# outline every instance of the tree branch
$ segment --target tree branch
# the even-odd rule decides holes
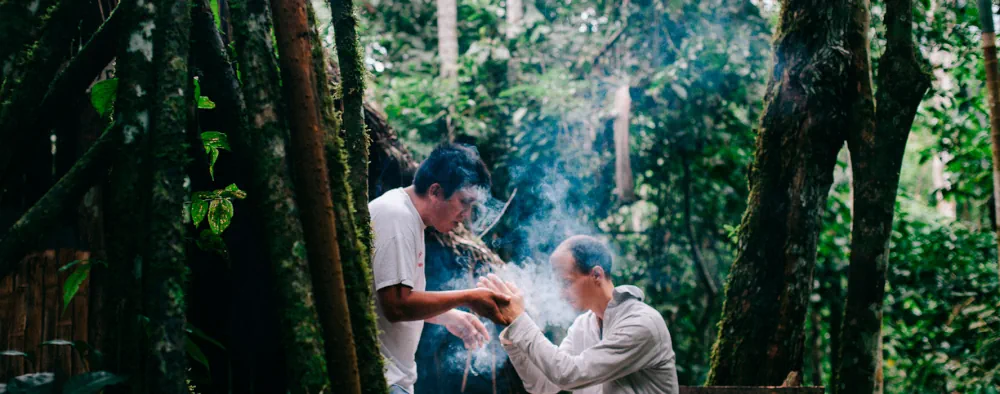
[[[61,216],[65,212],[75,206],[89,189],[106,175],[117,148],[113,130],[109,127],[102,135],[59,181],[15,223],[0,241],[0,277],[4,277],[14,271],[24,253],[30,248],[37,246],[46,232]]]

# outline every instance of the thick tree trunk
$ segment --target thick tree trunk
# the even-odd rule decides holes
[[[46,232],[66,213],[77,207],[84,194],[105,177],[116,152],[116,142],[113,137],[114,130],[105,132],[73,166],[31,209],[26,212],[0,240],[0,277],[5,277],[14,271],[23,256],[30,248],[38,246],[38,242],[45,236]]]
[[[325,353],[330,379],[347,393],[360,394],[359,375],[340,254],[326,160],[323,155],[322,116],[316,89],[317,80],[315,75],[310,36],[314,29],[308,24],[306,4],[285,0],[272,0],[272,11],[275,16],[275,31],[277,39],[285,98],[288,103],[291,134],[291,153],[295,158],[296,199],[300,206],[316,305],[323,334]]]
[[[155,18],[154,55],[156,86],[150,108],[150,159],[152,188],[149,203],[148,233],[150,237],[142,262],[144,312],[149,320],[147,329],[149,349],[145,380],[147,393],[187,394],[185,341],[186,337],[186,282],[185,227],[190,223],[183,214],[190,191],[186,183],[188,111],[194,97],[189,71],[191,15],[188,3],[169,0],[159,0],[154,3],[158,12]]]
[[[1000,198],[1000,78],[998,74],[996,40],[996,36],[993,22],[992,1],[979,0],[979,8],[984,55],[984,65],[986,69],[990,106],[991,142],[993,165],[993,190],[994,210],[993,214],[994,218],[1000,218],[1000,203],[996,203]],[[1000,249],[1000,226],[995,226],[994,230],[997,234],[998,251]]]
[[[361,381],[365,382],[362,388],[364,393],[378,394],[387,392],[383,360],[379,347],[377,321],[374,311],[372,292],[373,282],[370,263],[372,246],[367,180],[370,142],[364,121],[363,95],[364,91],[364,72],[356,29],[357,21],[353,13],[353,4],[351,0],[330,1],[339,64],[342,99],[342,123],[337,118],[333,98],[330,92],[327,57],[316,31],[313,35],[314,61],[326,133],[325,154],[336,220],[341,258]]]
[[[848,139],[854,180],[854,207],[848,287],[841,341],[839,381],[835,382],[834,393],[871,393],[876,389],[881,348],[880,343],[884,292],[894,208],[905,145],[920,101],[930,85],[930,76],[921,69],[922,62],[912,39],[912,5],[910,0],[891,0],[886,2],[887,46],[879,64],[878,76],[877,113],[870,101],[852,115],[856,119],[867,119],[858,127],[852,129]],[[869,14],[867,8],[857,11],[854,36],[867,38]],[[868,40],[860,38],[849,47],[856,54],[867,56]],[[870,80],[861,79],[862,92],[871,97]]]
[[[118,48],[116,73],[119,80],[115,105],[116,137],[121,147],[120,153],[114,162],[108,194],[106,221],[108,266],[107,270],[94,270],[93,275],[105,276],[98,281],[115,284],[128,283],[130,286],[114,286],[106,292],[105,307],[106,315],[101,317],[107,330],[107,342],[103,344],[106,364],[111,371],[129,376],[132,392],[143,393],[143,360],[138,349],[145,349],[145,341],[139,325],[140,303],[143,287],[140,252],[146,241],[143,236],[147,218],[138,213],[145,212],[149,194],[149,180],[142,170],[147,163],[139,158],[148,146],[151,97],[154,93],[155,81],[153,56],[154,50],[153,30],[155,25],[153,9],[137,2],[124,2],[120,10],[122,19]]]
[[[288,129],[283,119],[284,106],[278,82],[278,69],[271,40],[271,19],[266,0],[240,0],[233,2],[233,27],[238,59],[241,69],[245,71],[242,77],[247,119],[245,131],[237,130],[229,134],[238,158],[247,157],[252,179],[248,189],[248,198],[260,220],[269,260],[273,267],[275,288],[279,301],[282,336],[286,357],[286,373],[290,392],[298,394],[317,393],[329,386],[323,354],[323,345],[310,278],[309,263],[304,252],[304,236],[294,193],[286,154]],[[226,78],[236,84],[235,77],[228,69]],[[237,90],[232,93],[235,97],[241,93]]]
[[[727,281],[724,310],[707,385],[779,385],[792,371],[801,374],[803,361],[804,325],[814,266],[821,210],[825,207],[838,152],[844,141],[851,101],[853,71],[850,55],[843,50],[851,3],[845,0],[831,1],[790,0],[783,2],[780,27],[775,40],[775,63],[765,102],[765,109],[758,136],[754,164],[749,176],[750,192],[747,211],[741,224],[737,256]]]

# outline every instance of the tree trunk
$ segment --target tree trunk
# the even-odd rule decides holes
[[[984,65],[986,69],[990,106],[991,142],[993,165],[993,190],[994,210],[993,214],[994,218],[1000,218],[1000,203],[996,203],[1000,198],[1000,77],[998,77],[996,38],[993,22],[992,1],[979,0],[979,11],[981,22],[982,36],[984,55]],[[1000,249],[1000,226],[995,226],[994,230],[997,234],[998,251]]]
[[[338,242],[326,160],[323,155],[323,143],[321,109],[317,107],[318,101],[310,35],[315,31],[308,23],[305,4],[286,0],[272,0],[272,11],[275,17],[275,34],[277,39],[285,98],[288,103],[291,134],[291,153],[295,159],[296,200],[300,204],[308,258],[319,319],[323,334],[325,353],[330,381],[342,387],[345,393],[361,394],[358,369]]]
[[[844,52],[845,41],[844,32],[850,17],[850,1],[828,1],[791,0],[783,2],[780,27],[775,38],[775,60],[757,140],[755,160],[749,176],[750,192],[747,211],[741,223],[737,256],[727,281],[724,309],[707,385],[779,385],[791,373],[801,373],[803,363],[804,325],[815,260],[820,218],[832,181],[837,153],[844,141],[849,119],[845,116],[856,93],[850,81],[854,73],[849,53]]]
[[[186,181],[188,112],[194,96],[189,71],[191,16],[188,3],[169,0],[155,1],[157,12],[155,19],[154,56],[156,87],[150,107],[150,159],[152,189],[149,204],[148,233],[150,237],[142,262],[144,289],[144,312],[148,319],[149,350],[145,381],[147,393],[187,394],[185,341],[186,337],[186,282],[185,227],[190,223],[183,214],[190,192]]]
[[[887,29],[886,51],[880,59],[878,73],[877,112],[869,99],[861,110],[851,115],[856,119],[866,119],[860,126],[852,129],[848,138],[848,146],[851,151],[854,188],[854,206],[848,288],[844,322],[842,330],[839,380],[835,382],[834,393],[870,393],[875,391],[879,365],[883,303],[894,208],[905,146],[919,103],[930,85],[930,76],[921,69],[922,61],[914,45],[912,35],[912,5],[910,0],[891,0],[886,2],[885,22]],[[848,48],[866,57],[857,61],[867,63],[869,13],[866,4],[864,9],[855,9],[857,21],[853,35],[859,38]],[[871,98],[870,79],[861,79],[862,92]]]
[[[314,48],[318,86],[326,127],[325,152],[336,220],[351,322],[359,365],[360,380],[364,382],[363,393],[380,394],[388,391],[384,374],[383,359],[379,348],[377,320],[374,311],[372,288],[373,282],[370,263],[372,247],[372,239],[368,201],[369,138],[365,125],[363,98],[365,73],[356,30],[357,20],[353,13],[353,2],[349,0],[330,1],[339,64],[342,98],[342,123],[337,121],[333,99],[325,82],[330,80],[327,73],[326,54],[320,42],[318,33],[314,32]],[[344,131],[342,140],[341,125]]]
[[[107,222],[108,268],[103,272],[106,277],[99,279],[104,283],[117,284],[128,283],[130,286],[114,286],[106,292],[104,324],[108,327],[104,352],[105,360],[111,371],[129,376],[132,393],[143,393],[146,386],[143,382],[144,360],[138,350],[147,348],[138,322],[143,289],[141,252],[146,241],[143,236],[147,218],[137,213],[148,212],[146,208],[150,187],[148,176],[143,176],[146,163],[139,157],[148,147],[150,98],[154,93],[155,81],[153,56],[154,50],[153,30],[155,25],[153,9],[137,2],[125,2],[120,9],[122,20],[118,49],[116,73],[119,79],[115,105],[116,135],[121,146],[120,153],[114,163],[107,198]]]
[[[452,121],[456,111],[453,101],[457,98],[458,90],[458,81],[457,77],[458,65],[458,55],[457,8],[457,0],[437,0],[438,53],[440,60],[440,77],[443,81],[448,104],[448,109],[445,121],[445,126],[447,130],[447,141],[454,141],[455,135],[455,126]]]
[[[309,263],[304,252],[304,235],[294,194],[286,155],[288,130],[283,120],[283,102],[278,82],[278,69],[271,40],[271,19],[266,0],[240,0],[233,2],[233,25],[238,61],[242,70],[243,94],[245,101],[246,129],[229,133],[238,159],[245,157],[251,172],[251,182],[248,189],[248,198],[256,214],[260,217],[262,236],[266,243],[267,255],[273,268],[276,291],[278,297],[286,366],[287,381],[295,383],[287,388],[292,393],[317,393],[329,386],[323,354],[323,345],[310,278]],[[235,75],[228,71],[226,78],[235,83]],[[232,95],[241,95],[237,89]]]
[[[631,100],[628,84],[616,88],[613,107],[616,115],[613,123],[615,152],[615,168],[616,192],[621,202],[630,202],[635,201],[634,182],[630,160],[630,122]]]

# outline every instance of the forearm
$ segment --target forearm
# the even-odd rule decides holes
[[[472,292],[469,290],[458,290],[456,291],[437,291],[433,292],[423,291],[411,291],[407,296],[399,298],[395,304],[390,319],[396,321],[415,321],[433,319],[433,323],[437,324],[438,320],[434,318],[457,307],[464,305],[469,302]]]

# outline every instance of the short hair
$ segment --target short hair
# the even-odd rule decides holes
[[[584,235],[577,235],[569,238],[560,245],[561,248],[566,248],[572,255],[578,269],[582,274],[590,274],[594,267],[598,266],[601,267],[609,278],[613,267],[613,257],[611,249],[602,241],[592,236]]]
[[[474,147],[452,143],[444,143],[436,147],[431,153],[428,158],[421,163],[415,175],[413,184],[417,194],[423,196],[433,183],[438,183],[443,189],[445,199],[449,198],[457,191],[470,186],[481,187],[488,190],[491,186],[491,176],[485,164]]]

